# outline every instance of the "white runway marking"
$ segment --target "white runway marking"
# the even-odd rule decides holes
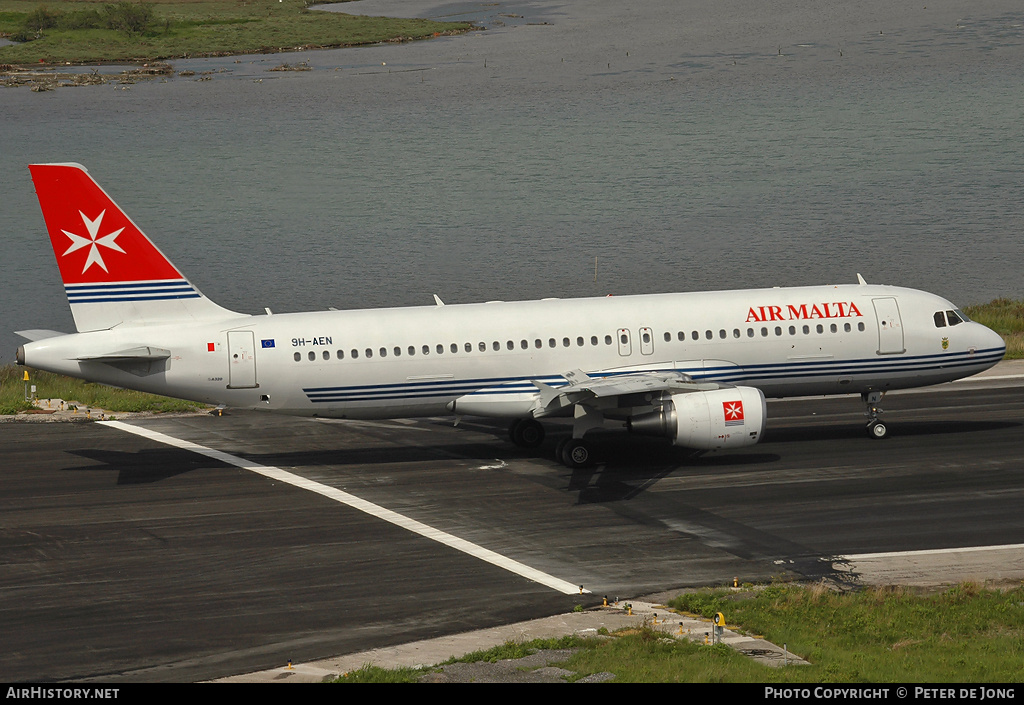
[[[452,535],[332,487],[271,466],[262,465],[233,455],[158,432],[116,421],[106,421],[101,424],[147,438],[151,440],[196,453],[326,497],[462,552],[565,594],[580,594],[579,586],[554,577],[516,561]]]
[[[969,553],[1004,550],[1024,550],[1024,544],[1011,544],[1007,545],[986,546],[940,549],[861,554],[843,556],[842,558],[855,561],[868,559],[898,557],[908,557],[932,555],[939,555],[961,553]]]

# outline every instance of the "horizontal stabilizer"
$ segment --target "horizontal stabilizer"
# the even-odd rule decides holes
[[[65,335],[65,333],[46,329],[30,329],[32,330],[15,331],[15,334],[34,342],[36,341]]]
[[[153,347],[143,346],[133,348],[106,354],[86,356],[81,356],[74,359],[82,361],[92,361],[112,363],[122,362],[149,361],[154,361],[168,359],[171,354],[169,350]]]

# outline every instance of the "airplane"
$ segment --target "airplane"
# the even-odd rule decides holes
[[[78,163],[33,165],[29,167],[77,330],[70,335],[44,329],[18,332],[30,341],[17,349],[18,364],[101,383],[221,406],[313,417],[372,419],[446,415],[509,418],[511,441],[522,447],[539,447],[545,433],[541,418],[572,416],[572,437],[559,443],[556,457],[572,469],[594,463],[594,447],[585,434],[613,420],[634,433],[665,437],[682,448],[707,451],[748,447],[763,439],[767,417],[765,398],[860,393],[873,439],[887,436],[878,405],[885,391],[944,383],[981,372],[1000,362],[1006,350],[1002,339],[941,297],[914,289],[867,284],[858,273],[858,284],[448,305],[435,295],[433,306],[252,315],[229,311],[210,300],[170,262]]]

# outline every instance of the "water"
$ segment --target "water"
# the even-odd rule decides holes
[[[698,13],[675,20],[676,2],[651,2],[624,19],[613,1],[566,7],[551,3],[507,3],[487,9],[490,24],[507,14],[523,15],[482,33],[399,46],[176,62],[176,69],[219,71],[208,82],[179,77],[165,83],[68,88],[46,93],[0,90],[0,209],[4,224],[0,363],[11,362],[21,328],[73,329],[25,165],[32,162],[77,161],[86,165],[106,190],[206,294],[225,307],[250,312],[431,304],[433,292],[448,302],[847,282],[894,283],[934,291],[965,305],[1001,296],[1023,297],[1021,231],[1024,224],[1024,90],[1024,38],[1019,17],[994,2],[991,12],[954,26],[952,9],[927,21],[879,12],[886,34],[845,21],[845,35],[812,13],[784,49],[771,28],[718,36],[719,18]],[[456,15],[463,7],[409,3],[408,14]],[[302,73],[266,72],[267,67],[308,59],[316,70]]]

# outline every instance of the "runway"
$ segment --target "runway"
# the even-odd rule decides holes
[[[608,431],[599,437],[602,461],[594,470],[572,472],[552,460],[552,448],[569,427],[553,426],[541,452],[526,452],[507,442],[504,424],[437,419],[370,422],[327,422],[240,413],[132,421],[133,425],[338,491],[430,529],[422,533],[274,476],[100,424],[2,424],[0,639],[8,648],[0,669],[4,681],[189,681],[206,679],[560,613],[610,596],[630,597],[682,587],[781,578],[860,580],[838,556],[1024,544],[1024,444],[1020,443],[1024,387],[1014,378],[890,395],[883,404],[892,437],[874,442],[863,433],[863,405],[855,398],[770,402],[767,439],[740,452],[695,457],[661,442]],[[589,594],[566,594],[429,535],[443,533],[571,585],[582,585]],[[972,564],[976,579],[1011,577],[994,565]]]

